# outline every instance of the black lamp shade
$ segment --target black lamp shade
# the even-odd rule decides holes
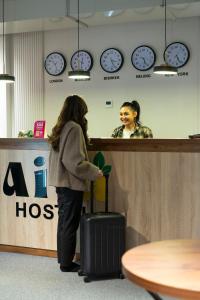
[[[89,79],[90,77],[90,73],[89,71],[79,70],[75,70],[73,71],[69,71],[68,73],[68,77],[72,79],[78,79],[76,80],[81,79]]]
[[[11,75],[7,74],[0,74],[0,81],[10,82],[14,82],[15,81],[15,77]]]
[[[178,71],[179,70],[175,67],[169,65],[163,64],[164,65],[156,66],[155,65],[154,69],[153,73],[157,74],[168,75],[176,75]]]

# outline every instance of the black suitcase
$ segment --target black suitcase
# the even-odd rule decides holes
[[[87,213],[82,215],[80,223],[80,268],[79,275],[84,275],[84,281],[88,282],[94,279],[116,277],[123,278],[121,271],[121,258],[125,250],[125,217],[118,213],[112,212],[108,212],[108,176],[106,176],[105,207],[105,212],[99,212],[93,213],[93,197],[94,183],[91,181],[91,196],[90,209],[91,213]]]

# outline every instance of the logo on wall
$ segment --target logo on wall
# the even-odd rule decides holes
[[[3,191],[5,195],[10,196],[14,195],[21,197],[29,197],[29,194],[27,188],[22,166],[20,162],[9,162],[4,181],[3,186]],[[28,213],[32,218],[39,218],[42,214],[45,219],[52,219],[54,216],[53,209],[58,207],[56,205],[46,204],[42,207],[37,203],[32,203],[29,207],[25,201],[22,207],[20,207],[20,203],[16,201],[16,215],[17,217],[21,216],[26,217]],[[35,192],[34,197],[39,198],[47,198],[47,169],[42,169],[34,171],[35,183]],[[37,156],[34,161],[34,165],[37,167],[43,167],[45,164],[45,158],[41,156]],[[12,178],[13,186],[9,185],[8,180],[10,174]]]
[[[35,197],[43,198],[47,198],[47,169],[43,170],[39,170],[34,172],[35,174]],[[44,157],[40,156],[34,160],[34,165],[38,167],[42,167],[45,163],[45,161]]]
[[[29,197],[23,171],[22,166],[20,162],[10,162],[8,166],[6,174],[3,185],[3,189],[4,193],[8,196],[12,196],[15,192],[16,196],[24,197]],[[35,197],[42,198],[47,198],[47,169],[43,169],[45,170],[39,170],[34,172],[35,174]],[[38,167],[44,166],[45,162],[45,161],[44,157],[40,156],[38,156],[34,161],[34,165]],[[9,172],[11,174],[13,182],[14,183],[11,187],[8,183]]]
[[[23,172],[21,163],[17,162],[10,162],[8,166],[6,174],[3,185],[3,189],[4,193],[8,196],[12,196],[14,193],[15,191],[16,196],[29,197],[27,189]],[[9,171],[11,174],[13,182],[13,186],[8,185],[8,181]]]

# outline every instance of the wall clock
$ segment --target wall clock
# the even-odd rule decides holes
[[[67,64],[64,55],[58,52],[51,52],[46,58],[44,63],[45,69],[48,74],[53,76],[57,76],[63,73],[65,70]]]
[[[165,62],[171,66],[179,68],[184,66],[188,61],[190,56],[190,52],[188,48],[184,43],[178,42],[173,42],[167,46],[164,52],[164,58]]]
[[[150,47],[145,45],[141,45],[135,49],[134,50],[131,57],[131,61],[133,66],[138,70],[142,71],[146,71],[153,67],[153,66],[155,63],[156,59],[156,55],[154,50]]]
[[[118,49],[114,48],[107,48],[101,55],[100,60],[100,64],[102,68],[105,72],[112,73],[116,72],[120,70],[123,64],[124,60],[123,54]]]
[[[71,59],[71,62],[70,62],[72,70],[77,70],[90,71],[92,69],[93,65],[93,59],[91,54],[87,51],[83,50],[79,50],[74,53]]]

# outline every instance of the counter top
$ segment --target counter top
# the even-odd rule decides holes
[[[200,139],[124,139],[116,138],[118,139],[108,138],[91,138],[91,144],[88,148],[88,150],[93,151],[116,151],[147,152],[193,152],[200,153]],[[0,138],[0,149],[31,150],[49,150],[50,147],[48,143],[47,139],[21,138]]]
[[[5,149],[24,150],[49,150],[50,148],[47,139],[33,138],[0,138],[0,149]]]
[[[120,138],[114,139],[113,138],[107,139],[101,139],[97,138],[95,139],[91,139],[92,146],[89,147],[89,150],[98,150],[100,149],[104,151],[120,151],[141,152],[196,152],[200,152],[200,139],[118,139]]]

